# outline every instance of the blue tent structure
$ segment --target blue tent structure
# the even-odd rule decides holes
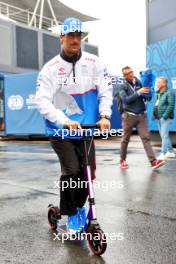
[[[176,46],[176,37],[172,37],[147,46],[147,67],[152,70],[152,71],[156,77],[160,76],[164,76],[168,81],[168,89],[173,89],[174,94],[175,92],[175,98],[176,96],[176,64],[176,54],[175,50]],[[149,103],[148,104],[147,115],[148,113],[148,123],[150,131],[158,131],[157,123],[156,121],[152,119],[152,114],[155,102],[155,97],[153,97],[151,102]],[[170,130],[172,132],[176,132],[176,102],[175,105],[175,117],[172,123]]]
[[[0,80],[3,81],[3,88],[4,110],[4,118],[5,132],[4,130],[5,135],[45,135],[45,126],[43,117],[39,113],[36,109],[34,101],[35,90],[36,84],[37,72],[32,73],[22,74],[0,75]]]

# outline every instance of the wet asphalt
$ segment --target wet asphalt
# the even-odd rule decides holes
[[[102,257],[93,256],[86,241],[66,241],[54,240],[53,232],[49,228],[47,220],[47,207],[49,203],[59,204],[59,190],[56,185],[60,175],[60,169],[58,159],[48,143],[44,142],[12,142],[0,141],[0,257],[0,264],[12,263],[17,264],[86,264],[99,264],[103,263],[112,264],[176,264],[176,159],[169,160],[165,166],[156,171],[152,171],[142,147],[136,136],[129,148],[128,161],[130,166],[128,170],[122,171],[118,168],[119,154],[119,140],[111,141],[98,140],[96,144],[97,164],[97,179],[94,185],[98,220],[108,239],[108,245],[107,250]],[[156,147],[155,152],[160,151]]]

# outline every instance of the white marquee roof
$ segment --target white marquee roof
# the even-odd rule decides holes
[[[56,17],[58,21],[62,21],[67,17],[76,17],[82,20],[83,21],[91,21],[96,20],[95,18],[86,15],[76,11],[60,2],[59,0],[50,0],[55,13]],[[2,2],[13,6],[33,12],[36,4],[37,2],[37,0],[0,0],[0,2]],[[43,15],[49,18],[53,18],[52,17],[47,1],[45,1],[44,10],[44,11]],[[39,14],[40,12],[40,7],[37,13]]]

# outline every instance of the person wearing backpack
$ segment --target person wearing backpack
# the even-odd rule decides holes
[[[175,158],[175,153],[174,153],[170,137],[169,136],[169,132],[170,126],[174,117],[175,100],[175,96],[174,92],[170,89],[167,88],[167,79],[163,77],[158,77],[156,84],[157,89],[156,96],[156,100],[154,109],[153,114],[154,119],[158,120],[158,125],[159,131],[162,141],[161,153],[160,154],[158,158],[162,160],[164,160],[170,158]]]
[[[156,159],[156,157],[152,148],[150,141],[149,133],[147,125],[146,107],[145,104],[146,100],[151,100],[151,97],[147,97],[143,95],[150,93],[148,87],[143,87],[140,81],[135,77],[132,69],[128,65],[122,69],[122,71],[124,78],[124,84],[120,85],[118,98],[120,98],[121,103],[117,105],[121,105],[122,121],[122,126],[124,134],[121,142],[120,155],[120,165],[119,165],[121,169],[127,169],[128,165],[126,161],[128,144],[132,133],[133,128],[136,128],[141,139],[145,150],[149,160],[153,169],[163,166],[165,163],[165,161]]]

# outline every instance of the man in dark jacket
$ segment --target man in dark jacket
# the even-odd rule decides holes
[[[122,121],[122,125],[124,133],[121,144],[120,157],[120,169],[128,169],[128,164],[126,163],[127,149],[128,145],[133,128],[136,127],[145,149],[147,155],[153,169],[164,165],[164,160],[157,160],[153,151],[150,141],[149,132],[147,127],[146,108],[145,104],[146,98],[144,98],[144,95],[149,93],[149,87],[143,87],[140,81],[135,77],[132,69],[128,66],[121,69],[125,80],[124,84],[122,84],[120,88],[119,95],[122,101],[123,105]],[[149,101],[152,98],[148,98]]]
[[[158,120],[158,125],[159,131],[162,141],[162,145],[161,152],[158,158],[162,160],[169,158],[175,158],[175,154],[173,150],[172,144],[169,135],[169,131],[172,120],[174,117],[175,99],[175,95],[173,91],[169,89],[167,89],[167,80],[163,77],[159,77],[156,82],[156,86],[158,90],[156,94],[156,99],[154,111],[154,118]]]

